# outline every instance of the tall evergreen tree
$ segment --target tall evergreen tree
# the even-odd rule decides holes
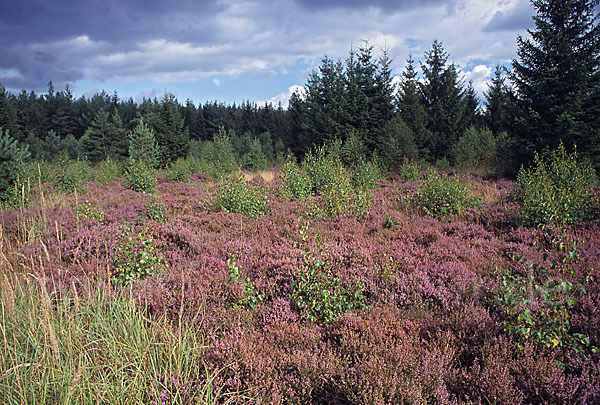
[[[514,125],[513,118],[513,95],[511,89],[507,86],[506,81],[505,68],[499,65],[495,69],[494,77],[488,85],[488,89],[485,93],[485,103],[484,124],[496,135],[502,132],[511,133]]]
[[[0,82],[0,128],[9,133],[12,138],[19,140],[21,137],[21,132],[17,124],[17,112],[14,106],[14,98],[11,94],[7,92],[3,85]]]
[[[517,142],[519,151],[526,152],[522,159],[530,158],[534,150],[557,147],[561,140],[569,147],[576,143],[582,153],[592,159],[596,167],[600,166],[600,32],[597,9],[599,0],[531,0],[535,12],[535,30],[529,30],[529,38],[518,37],[518,59],[513,60],[512,80],[516,88],[518,109],[520,113]]]
[[[420,98],[419,87],[417,80],[417,74],[414,63],[414,60],[410,54],[402,76],[402,80],[396,101],[398,112],[403,121],[410,129],[414,137],[414,141],[421,156],[427,157],[429,153],[430,140],[431,134],[427,127],[428,121],[427,115]]]
[[[455,64],[446,66],[448,55],[445,51],[441,42],[434,40],[431,50],[425,53],[426,61],[421,66],[426,83],[420,84],[421,99],[428,116],[428,125],[431,135],[428,149],[434,159],[448,156],[450,149],[457,140],[464,130],[464,108],[462,84],[459,79]]]
[[[135,160],[142,160],[149,167],[155,168],[158,167],[159,161],[159,148],[156,142],[154,131],[145,123],[143,119],[140,119],[136,127],[129,135],[129,157]]]

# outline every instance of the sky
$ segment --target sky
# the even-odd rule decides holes
[[[497,64],[509,64],[516,55],[516,39],[518,35],[527,36],[527,28],[533,28],[533,11],[528,0],[249,0],[240,1],[220,0],[0,0],[0,81],[10,92],[17,93],[23,89],[45,93],[50,80],[59,91],[68,84],[75,97],[90,96],[103,90],[111,94],[116,91],[121,99],[133,98],[137,102],[171,92],[182,102],[189,99],[197,104],[215,100],[228,104],[246,101],[281,103],[285,106],[291,93],[305,84],[309,73],[318,66],[323,56],[345,60],[351,47],[359,47],[368,41],[377,57],[384,47],[393,59],[393,74],[400,76],[410,53],[416,61],[423,60],[434,39],[441,41],[451,61],[458,66],[465,82],[471,80],[481,96]]]

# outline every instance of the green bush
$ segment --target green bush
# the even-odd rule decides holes
[[[292,302],[300,311],[303,317],[313,322],[322,323],[330,323],[346,312],[367,307],[363,287],[361,283],[351,286],[344,285],[339,277],[334,276],[328,263],[328,252],[320,244],[317,237],[315,237],[316,245],[314,249],[305,248],[304,259],[305,264],[293,282]],[[303,235],[303,243],[309,239]],[[300,230],[306,232],[308,225]]]
[[[54,187],[59,190],[71,194],[76,190],[79,192],[84,192],[84,188],[82,182],[85,180],[89,180],[92,178],[91,169],[87,161],[77,160],[68,160],[65,158],[61,158],[55,163],[54,180]]]
[[[77,205],[77,215],[92,219],[96,221],[101,224],[105,223],[104,222],[104,213],[101,209],[95,210],[97,209],[92,208],[91,204],[87,198],[84,202]]]
[[[452,148],[451,154],[456,165],[463,169],[471,169],[483,165],[492,165],[496,155],[497,145],[493,133],[487,129],[480,130],[474,127],[469,127]]]
[[[477,204],[477,200],[473,198],[469,198],[469,194],[467,188],[460,180],[457,176],[449,177],[432,169],[428,174],[426,180],[422,183],[417,191],[415,199],[417,204],[423,209],[426,214],[437,218],[454,215],[459,215],[463,213],[466,208]]]
[[[178,158],[176,161],[171,163],[167,169],[165,174],[167,179],[171,181],[184,181],[190,178],[192,172],[188,159]]]
[[[324,147],[320,147],[313,151],[309,151],[305,156],[302,162],[302,167],[310,179],[311,183],[312,192],[315,193],[323,189],[324,185],[331,183],[339,170],[341,163],[339,159],[327,153],[327,151]]]
[[[264,190],[258,186],[250,187],[240,174],[231,174],[223,176],[221,180],[215,196],[215,204],[218,209],[224,210],[229,212],[240,213],[252,218],[256,218],[268,213],[268,200]]]
[[[152,237],[144,231],[137,232],[132,228],[124,226],[119,236],[117,248],[113,260],[113,274],[118,282],[128,284],[132,281],[138,278],[154,274],[166,267],[162,259],[158,254]]]
[[[598,202],[592,194],[592,189],[597,183],[596,174],[590,164],[578,161],[577,151],[569,154],[561,143],[557,149],[541,157],[536,153],[533,166],[527,169],[521,168],[517,177],[515,192],[515,197],[520,203],[520,211],[524,221],[528,224],[534,226],[541,224],[570,224],[580,221],[588,220],[594,217],[598,209]]]
[[[367,160],[364,158],[360,158],[351,166],[352,178],[352,182],[356,189],[367,191],[376,189],[376,181],[380,178],[381,172],[380,168],[372,161]]]
[[[136,160],[130,158],[124,172],[123,179],[123,187],[140,192],[150,194],[154,193],[156,189],[156,173],[155,169],[149,166],[142,160]]]
[[[122,173],[122,166],[116,161],[109,158],[98,163],[97,168],[98,173],[97,176],[97,181],[102,184],[106,184],[109,183],[115,179],[121,177]]]
[[[575,262],[580,258],[573,242],[553,235],[553,249],[559,252],[560,258],[551,262],[549,269],[539,263],[530,261],[524,255],[515,259],[529,265],[532,270],[527,277],[506,269],[498,274],[499,287],[493,291],[494,303],[504,315],[503,325],[505,332],[513,336],[520,342],[529,341],[541,347],[551,348],[560,347],[569,347],[579,352],[588,347],[594,352],[598,352],[598,348],[591,346],[589,337],[571,330],[570,319],[578,297],[586,294],[585,284],[595,281],[595,277],[590,275],[573,283],[566,279],[575,275],[575,270],[570,266],[570,262]],[[552,277],[548,276],[550,271],[560,275]],[[544,253],[544,258],[548,259],[548,253]]]
[[[214,135],[213,143],[205,143],[202,155],[208,164],[210,174],[217,177],[224,174],[230,173],[238,169],[238,165],[235,152],[229,135],[222,126],[218,133]]]
[[[154,131],[141,118],[139,123],[129,135],[129,157],[137,161],[143,161],[148,167],[157,168],[159,164],[160,156],[160,149],[157,143]]]
[[[263,151],[262,146],[260,142],[256,137],[250,143],[248,152],[244,154],[242,158],[243,168],[254,171],[265,170],[267,166],[267,159]]]
[[[158,223],[162,223],[167,222],[168,218],[166,214],[164,205],[162,201],[155,199],[157,198],[152,197],[147,206],[143,212],[140,218],[140,222],[144,223],[148,220],[154,221]]]
[[[23,167],[30,154],[27,146],[20,146],[16,140],[12,138],[8,132],[0,128],[0,196],[4,196],[12,187],[17,178],[23,178]]]
[[[262,302],[264,300],[265,296],[264,292],[258,292],[255,286],[251,282],[250,278],[243,278],[240,270],[235,261],[235,255],[233,255],[227,259],[227,263],[229,275],[229,280],[242,285],[243,289],[243,296],[237,300],[234,305],[235,307],[239,306],[252,309]]]
[[[399,169],[399,174],[403,181],[409,182],[413,182],[418,181],[422,179],[422,165],[416,161],[407,159],[409,158],[404,158],[403,162]]]
[[[298,199],[303,200],[312,195],[312,184],[311,180],[302,167],[297,164],[293,156],[289,155],[283,166],[281,174],[282,179],[281,192],[284,198],[291,199]]]

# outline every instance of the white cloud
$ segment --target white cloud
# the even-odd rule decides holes
[[[212,82],[215,86],[219,87],[221,84],[220,80],[218,78],[214,78],[213,77]]]
[[[258,101],[255,103],[259,105],[264,105],[265,103],[270,104],[277,108],[280,102],[284,109],[287,109],[289,105],[289,100],[294,92],[299,92],[300,96],[304,96],[305,91],[305,87],[300,85],[291,85],[287,91],[279,93],[279,94],[266,100]]]

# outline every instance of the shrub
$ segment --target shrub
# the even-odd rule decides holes
[[[156,189],[156,173],[155,169],[149,166],[142,160],[129,159],[127,166],[126,166],[123,178],[123,187],[140,192],[150,194],[154,193]]]
[[[138,278],[154,274],[166,267],[161,257],[159,257],[152,237],[144,231],[138,232],[129,226],[124,226],[119,237],[117,247],[113,261],[113,274],[118,282],[128,284],[132,281]]]
[[[288,199],[298,199],[303,200],[312,195],[312,184],[311,180],[302,167],[297,164],[293,156],[289,155],[283,166],[281,174],[282,180],[281,191],[283,196]]]
[[[376,189],[376,181],[380,178],[380,169],[373,161],[369,161],[363,158],[359,158],[351,168],[353,185],[358,189],[367,191]]]
[[[345,164],[348,165],[354,164],[358,161],[364,159],[367,153],[367,149],[364,144],[359,133],[355,130],[352,130],[348,135],[346,139],[340,149],[340,157]]]
[[[340,278],[334,276],[328,263],[328,251],[319,244],[318,237],[315,237],[316,247],[312,249],[306,248],[304,255],[304,266],[296,276],[293,283],[292,302],[301,312],[302,316],[310,321],[320,323],[330,323],[346,312],[366,307],[366,298],[363,292],[363,287],[361,283],[351,286],[343,285]],[[301,231],[306,232],[308,228],[307,224]],[[303,241],[308,240],[304,236]]]
[[[68,160],[65,158],[60,158],[55,166],[54,181],[54,186],[59,190],[68,193],[73,193],[76,189],[79,191],[83,191],[83,187],[82,182],[91,178],[91,170],[87,161],[77,160]]]
[[[592,188],[597,184],[596,173],[589,163],[579,162],[576,150],[569,155],[561,143],[557,149],[541,157],[536,152],[533,166],[527,169],[521,168],[517,177],[517,185],[515,189],[515,197],[521,203],[520,211],[524,221],[528,224],[535,226],[541,224],[570,224],[591,219],[597,211],[598,203],[592,193]]]
[[[118,162],[113,160],[109,158],[105,160],[98,163],[97,167],[98,171],[97,180],[99,183],[106,184],[121,176],[122,174],[122,167]]]
[[[104,222],[104,212],[99,209],[97,210],[92,208],[91,203],[87,199],[82,203],[78,204],[76,210],[78,216],[82,216],[91,219],[95,220],[102,225]]]
[[[250,187],[240,174],[231,174],[226,176],[222,177],[215,196],[215,203],[218,208],[229,212],[240,213],[252,218],[257,218],[267,213],[268,200],[264,190],[260,186]]]
[[[331,183],[333,178],[341,165],[341,163],[338,158],[329,155],[324,147],[320,147],[313,151],[309,151],[305,156],[302,162],[302,166],[311,181],[312,192],[315,193],[323,189],[324,185]]]
[[[4,195],[8,191],[19,176],[23,177],[21,172],[23,171],[23,166],[25,162],[30,156],[27,146],[23,147],[18,144],[16,140],[9,135],[8,131],[4,131],[0,127],[0,195]]]
[[[237,300],[234,306],[240,306],[251,309],[255,307],[264,300],[265,296],[264,292],[258,292],[255,286],[251,282],[249,278],[243,278],[240,270],[235,261],[235,255],[233,255],[227,259],[227,263],[229,275],[228,277],[230,281],[241,284],[243,291],[243,296]]]
[[[171,163],[166,171],[166,178],[171,181],[184,181],[190,178],[192,173],[190,165],[187,159],[179,158],[176,161]]]
[[[500,284],[499,288],[493,292],[494,302],[499,309],[504,313],[505,319],[503,323],[504,330],[521,342],[529,341],[541,347],[553,348],[558,347],[570,347],[578,353],[590,345],[590,340],[588,336],[572,331],[570,323],[571,314],[579,296],[586,294],[585,285],[591,281],[595,281],[595,277],[590,275],[574,283],[567,280],[565,276],[575,276],[575,270],[568,264],[578,262],[579,256],[572,240],[563,241],[562,236],[553,240],[554,244],[553,248],[562,254],[561,259],[552,261],[549,267],[544,267],[541,263],[533,262],[524,256],[520,256],[515,259],[529,265],[531,269],[527,277],[505,269],[497,277]],[[552,277],[548,276],[551,270],[559,275]],[[592,352],[598,352],[597,347],[591,346]],[[544,253],[545,261],[548,257],[548,253]]]
[[[421,172],[422,166],[417,162],[413,160],[409,160],[408,158],[404,158],[403,162],[399,169],[399,174],[403,181],[409,182],[413,182],[421,180],[422,176]]]
[[[206,145],[205,146],[207,150],[201,155],[206,158],[206,160],[209,165],[211,175],[216,176],[232,172],[239,168],[236,160],[236,156],[230,137],[222,126],[214,137],[212,144]]]
[[[487,129],[480,130],[474,127],[469,127],[452,148],[451,154],[457,166],[464,169],[471,169],[483,164],[491,165],[493,163],[497,148],[496,141],[492,132]]]
[[[165,213],[165,208],[162,201],[156,199],[156,198],[152,197],[149,203],[142,214],[141,219],[140,217],[140,222],[143,223],[147,220],[154,221],[158,223],[162,223],[167,222],[168,219]]]
[[[416,201],[426,214],[437,218],[454,215],[461,215],[467,207],[476,205],[477,201],[473,198],[469,198],[467,187],[461,183],[459,178],[455,176],[451,178],[432,169],[428,174],[426,179],[420,186],[416,194]]]

